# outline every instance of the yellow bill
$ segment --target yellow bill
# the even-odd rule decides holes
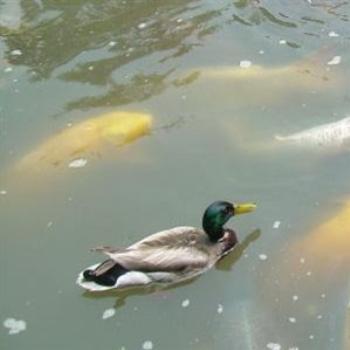
[[[256,208],[256,204],[254,203],[242,203],[240,204],[235,204],[233,205],[234,211],[234,215],[237,215],[251,212],[255,210]]]

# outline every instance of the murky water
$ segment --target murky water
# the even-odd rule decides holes
[[[275,141],[275,134],[286,135],[344,118],[350,111],[349,78],[350,6],[347,1],[310,0],[306,1],[186,1],[2,0],[0,6],[0,216],[1,220],[0,271],[0,349],[148,349],[293,349],[322,350],[350,348],[349,278],[350,246],[346,234],[336,246],[331,231],[324,252],[311,249],[318,246],[317,227],[342,210],[343,201],[349,198],[349,149],[339,149],[287,147]],[[259,209],[253,214],[229,222],[237,231],[243,246],[221,261],[217,267],[194,281],[162,292],[150,293],[139,291],[98,295],[86,294],[74,284],[78,271],[102,258],[89,252],[90,248],[100,244],[127,245],[152,232],[179,225],[199,225],[206,205],[217,199],[257,201]],[[61,130],[107,112],[127,110],[152,114],[154,121],[153,132],[123,147],[88,153],[85,167],[69,168],[67,164],[50,164],[40,176],[30,168],[20,174],[14,170],[18,161]],[[116,314],[103,320],[104,310],[116,307]],[[8,334],[16,324],[21,330],[16,334]],[[349,247],[339,252],[339,246]]]

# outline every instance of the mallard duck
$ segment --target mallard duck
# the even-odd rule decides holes
[[[100,246],[92,250],[106,254],[109,258],[101,263],[93,265],[80,272],[76,283],[88,291],[104,291],[110,289],[118,289],[156,284],[173,284],[196,276],[211,268],[218,260],[231,251],[238,241],[234,231],[223,226],[234,215],[252,212],[257,206],[251,203],[235,204],[223,201],[216,201],[205,210],[202,221],[203,229],[192,227],[177,227],[155,233],[141,240],[126,248],[118,248],[107,246]]]

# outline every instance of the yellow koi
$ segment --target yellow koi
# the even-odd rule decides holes
[[[25,156],[16,164],[16,168],[23,169],[36,168],[66,164],[82,156],[88,156],[96,152],[100,152],[109,143],[119,146],[129,143],[150,132],[152,122],[152,118],[149,114],[132,112],[118,112],[107,113],[97,117],[91,118],[65,129],[46,140],[42,143],[34,150]]]

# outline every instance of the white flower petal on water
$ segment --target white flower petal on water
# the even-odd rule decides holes
[[[313,334],[311,334],[310,336],[309,334],[309,339],[312,340],[315,338]]]
[[[103,320],[110,318],[114,316],[116,312],[115,308],[111,308],[107,309],[103,312],[102,319],[105,319]]]
[[[11,329],[10,328],[9,334],[17,334],[21,332],[22,331],[26,330],[26,322],[22,320],[18,320],[15,326]]]
[[[184,299],[186,300],[183,300],[181,305],[183,308],[187,308],[190,304],[190,300],[188,299]]]
[[[259,254],[259,259],[263,261],[267,260],[267,258],[268,258],[266,254]]]
[[[328,36],[331,37],[339,37],[339,34],[334,31],[332,31],[328,33]]]
[[[282,39],[279,41],[280,46],[281,45],[284,45],[288,42],[286,40]]]
[[[289,317],[288,319],[290,323],[296,323],[296,318],[292,317]]]
[[[7,318],[3,323],[4,327],[9,329],[8,334],[12,335],[20,333],[22,331],[26,330],[26,322],[22,320],[17,320],[14,318]]]
[[[223,305],[222,304],[218,304],[217,311],[218,314],[222,314],[223,310]]]
[[[147,24],[145,23],[141,23],[138,25],[138,29],[142,29],[146,28]]]
[[[12,72],[13,70],[13,68],[11,67],[6,67],[4,70],[4,72],[9,73],[7,72]]]
[[[79,168],[84,167],[87,163],[88,162],[87,159],[81,158],[77,158],[79,159],[75,159],[69,163],[69,167],[72,168]]]
[[[108,45],[111,47],[117,46],[115,45],[118,44],[114,41],[110,41]]]
[[[0,193],[0,195],[6,195],[7,193],[7,191],[5,190],[1,190]]]
[[[22,51],[20,49],[16,49],[12,51],[11,50],[11,55],[15,56],[19,56],[22,55]]]
[[[341,61],[341,56],[334,56],[331,60],[326,63],[329,65],[336,65],[340,63]]]
[[[277,343],[271,343],[273,342],[269,343],[266,346],[267,349],[272,350],[281,350],[281,345]]]
[[[251,61],[247,60],[241,60],[239,66],[240,64],[240,67],[245,69],[251,67],[252,63]]]
[[[153,345],[152,341],[148,340],[144,342],[142,346],[143,349],[145,350],[149,350],[153,349]]]
[[[275,221],[273,224],[273,228],[276,229],[278,229],[280,226],[281,222],[279,221]]]
[[[300,298],[296,295],[293,295],[292,299],[294,300],[292,301],[296,301]]]
[[[16,322],[17,321],[13,318],[7,318],[3,323],[4,327],[8,328],[12,328],[13,326]]]

